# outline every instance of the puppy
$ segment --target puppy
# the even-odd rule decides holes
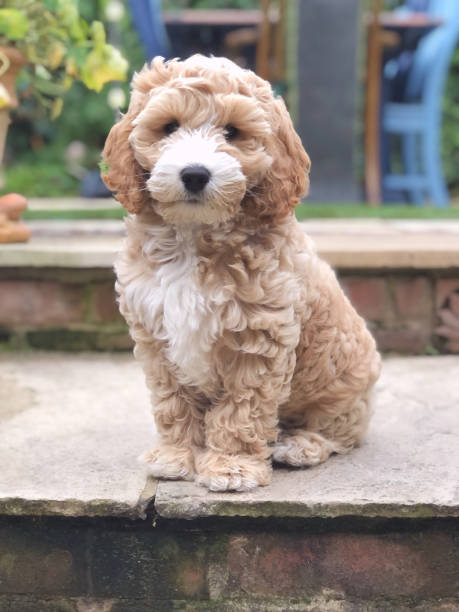
[[[294,466],[312,466],[326,460],[332,453],[344,453],[360,442],[368,424],[371,389],[380,372],[380,359],[373,339],[345,296],[329,266],[316,256],[312,243],[294,217],[294,208],[307,192],[310,163],[281,98],[274,98],[270,85],[250,71],[241,69],[227,59],[195,55],[184,61],[156,59],[133,78],[129,110],[111,130],[104,149],[104,181],[129,213],[124,249],[115,265],[120,307],[135,342],[135,355],[144,368],[160,441],[144,456],[150,472],[154,477],[194,480],[214,491],[250,489],[270,483],[273,461]]]

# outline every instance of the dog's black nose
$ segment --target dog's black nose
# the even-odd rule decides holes
[[[187,191],[194,193],[201,192],[210,180],[210,172],[203,165],[192,165],[184,168],[180,173],[181,179]]]

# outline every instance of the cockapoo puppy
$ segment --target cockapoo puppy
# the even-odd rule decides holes
[[[195,480],[214,491],[245,490],[270,483],[273,461],[293,466],[312,466],[326,460],[332,453],[344,453],[360,441],[368,424],[371,389],[380,372],[380,359],[367,328],[344,295],[331,268],[317,257],[311,242],[295,219],[294,208],[307,192],[310,163],[282,100],[274,97],[270,85],[250,71],[242,69],[226,59],[195,55],[184,61],[156,59],[134,77],[129,110],[111,130],[104,149],[104,180],[129,213],[124,249],[116,264],[120,307],[135,342],[135,355],[144,368],[159,436],[158,444],[144,456],[151,474],[162,478]]]

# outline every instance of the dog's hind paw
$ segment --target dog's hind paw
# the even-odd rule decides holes
[[[139,462],[145,465],[147,470],[150,475],[156,478],[190,480],[194,480],[195,476],[194,459],[192,450],[175,446],[160,445],[142,454],[139,458]]]
[[[207,487],[210,491],[246,491],[269,484],[271,479],[272,469],[270,462],[255,456],[249,455],[223,455],[214,451],[206,451],[199,456],[196,460],[197,477],[196,481],[200,484]]]
[[[339,445],[314,432],[299,430],[294,430],[290,432],[281,432],[278,442],[274,446],[272,457],[273,461],[297,467],[313,466],[323,462],[334,452],[341,452]]]

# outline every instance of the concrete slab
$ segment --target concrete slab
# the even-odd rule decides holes
[[[135,458],[152,442],[153,422],[149,414],[148,397],[140,368],[129,355],[32,353],[3,353],[0,357],[0,514],[60,514],[68,516],[142,516],[146,505],[155,494],[155,482],[147,480]],[[228,494],[210,493],[192,483],[160,481],[156,491],[155,510],[162,516],[172,518],[192,518],[200,516],[231,516],[326,517],[345,516],[408,517],[459,516],[459,375],[459,357],[441,357],[397,358],[386,360],[377,390],[375,412],[367,439],[362,447],[345,456],[333,458],[324,465],[305,470],[275,469],[273,484],[250,493]]]
[[[32,236],[29,242],[0,245],[0,267],[63,268],[112,268],[116,255],[120,251],[124,234],[124,222],[115,220],[74,220],[70,221],[57,220],[53,221],[27,221],[27,225],[31,230]]]
[[[146,489],[146,479],[135,458],[151,444],[153,422],[149,413],[149,400],[142,373],[132,356],[101,354],[69,354],[43,353],[17,354],[3,353],[0,357],[0,512],[6,514],[58,514],[72,516],[115,515],[140,516],[146,503],[154,494],[154,488]]]
[[[319,254],[337,269],[442,269],[459,268],[459,221],[397,220],[358,219],[354,220],[314,220],[302,222],[305,230],[315,241]],[[124,233],[124,223],[120,220],[79,220],[67,221],[27,221],[33,236],[28,243],[0,245],[0,267],[35,267],[112,268],[116,253],[120,250]]]
[[[435,516],[459,516],[459,357],[420,357],[416,358],[393,358],[385,361],[381,378],[377,385],[375,410],[367,438],[361,447],[344,456],[335,456],[320,466],[303,470],[275,469],[272,485],[248,493],[236,494],[209,493],[192,483],[162,482],[158,484],[155,506],[160,515],[170,518],[193,518],[199,516],[257,516],[326,517],[351,516],[424,518]]]
[[[119,209],[120,205],[115,199],[110,197],[104,198],[87,198],[76,196],[74,197],[40,197],[28,198],[28,209],[32,211],[53,210],[61,211],[64,210],[110,210]]]
[[[379,220],[375,219],[319,220],[303,221],[304,229],[315,241],[319,254],[335,268],[348,269],[444,269],[459,267],[459,222],[455,220]]]

